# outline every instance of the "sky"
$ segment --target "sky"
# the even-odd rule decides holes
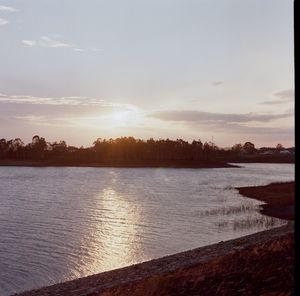
[[[158,138],[211,141],[221,147],[230,147],[237,143],[252,142],[258,147],[275,145],[279,143],[287,147],[294,146],[294,62],[293,1],[288,0],[69,0],[0,0],[0,138],[12,139],[20,137],[27,144],[35,134],[44,137],[50,142],[64,140],[70,145],[89,146],[98,138],[114,138],[122,136],[132,136],[143,139]]]

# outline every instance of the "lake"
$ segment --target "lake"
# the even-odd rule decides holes
[[[240,164],[243,168],[196,169],[146,168],[128,169],[124,168],[24,167],[0,167],[0,295],[6,295],[112,269],[241,236],[284,224],[285,221],[261,215],[258,211],[261,202],[243,197],[233,188],[237,186],[264,185],[276,181],[294,181],[294,164]]]

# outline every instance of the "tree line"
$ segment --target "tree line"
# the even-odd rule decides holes
[[[259,151],[252,142],[247,142],[243,144],[236,144],[230,149],[219,148],[212,142],[203,142],[200,140],[194,140],[190,142],[179,139],[175,140],[165,139],[154,140],[153,138],[146,140],[137,139],[133,137],[122,137],[114,139],[103,139],[99,138],[93,142],[92,146],[87,148],[81,147],[70,146],[64,141],[47,142],[45,138],[35,135],[30,143],[26,144],[19,138],[9,140],[3,139],[0,140],[0,159],[9,159],[35,161],[77,162],[82,162],[86,163],[129,162],[173,162],[188,161],[192,162],[215,161],[226,161],[235,159],[243,155],[255,155]],[[282,145],[278,143],[276,150],[284,149]]]

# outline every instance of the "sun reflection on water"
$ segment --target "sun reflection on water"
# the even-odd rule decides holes
[[[97,272],[109,270],[132,264],[137,262],[137,254],[140,255],[139,244],[137,236],[137,225],[139,225],[140,215],[137,208],[128,200],[111,187],[109,187],[104,189],[99,195],[95,209],[101,209],[101,213],[97,213],[97,217],[101,217],[101,221],[95,224],[95,229],[93,235],[95,238],[95,243],[98,244],[94,246],[98,253],[92,267],[88,268],[93,272]]]

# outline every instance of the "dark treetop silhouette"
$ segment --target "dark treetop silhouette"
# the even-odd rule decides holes
[[[203,143],[199,140],[194,140],[190,143],[181,139],[174,140],[166,139],[153,140],[153,138],[146,140],[136,139],[133,137],[123,137],[109,140],[98,138],[93,144],[93,146],[85,148],[81,147],[68,146],[65,141],[49,143],[42,137],[36,135],[32,138],[32,142],[25,145],[20,138],[8,140],[4,139],[0,139],[0,164],[5,165],[17,165],[26,162],[30,162],[37,165],[82,165],[140,167],[152,166],[181,167],[224,167],[231,166],[226,163],[229,162],[294,162],[294,148],[285,149],[280,143],[275,148],[267,147],[256,149],[254,144],[250,142],[243,144],[236,144],[230,149],[219,148],[213,142],[207,142]]]

